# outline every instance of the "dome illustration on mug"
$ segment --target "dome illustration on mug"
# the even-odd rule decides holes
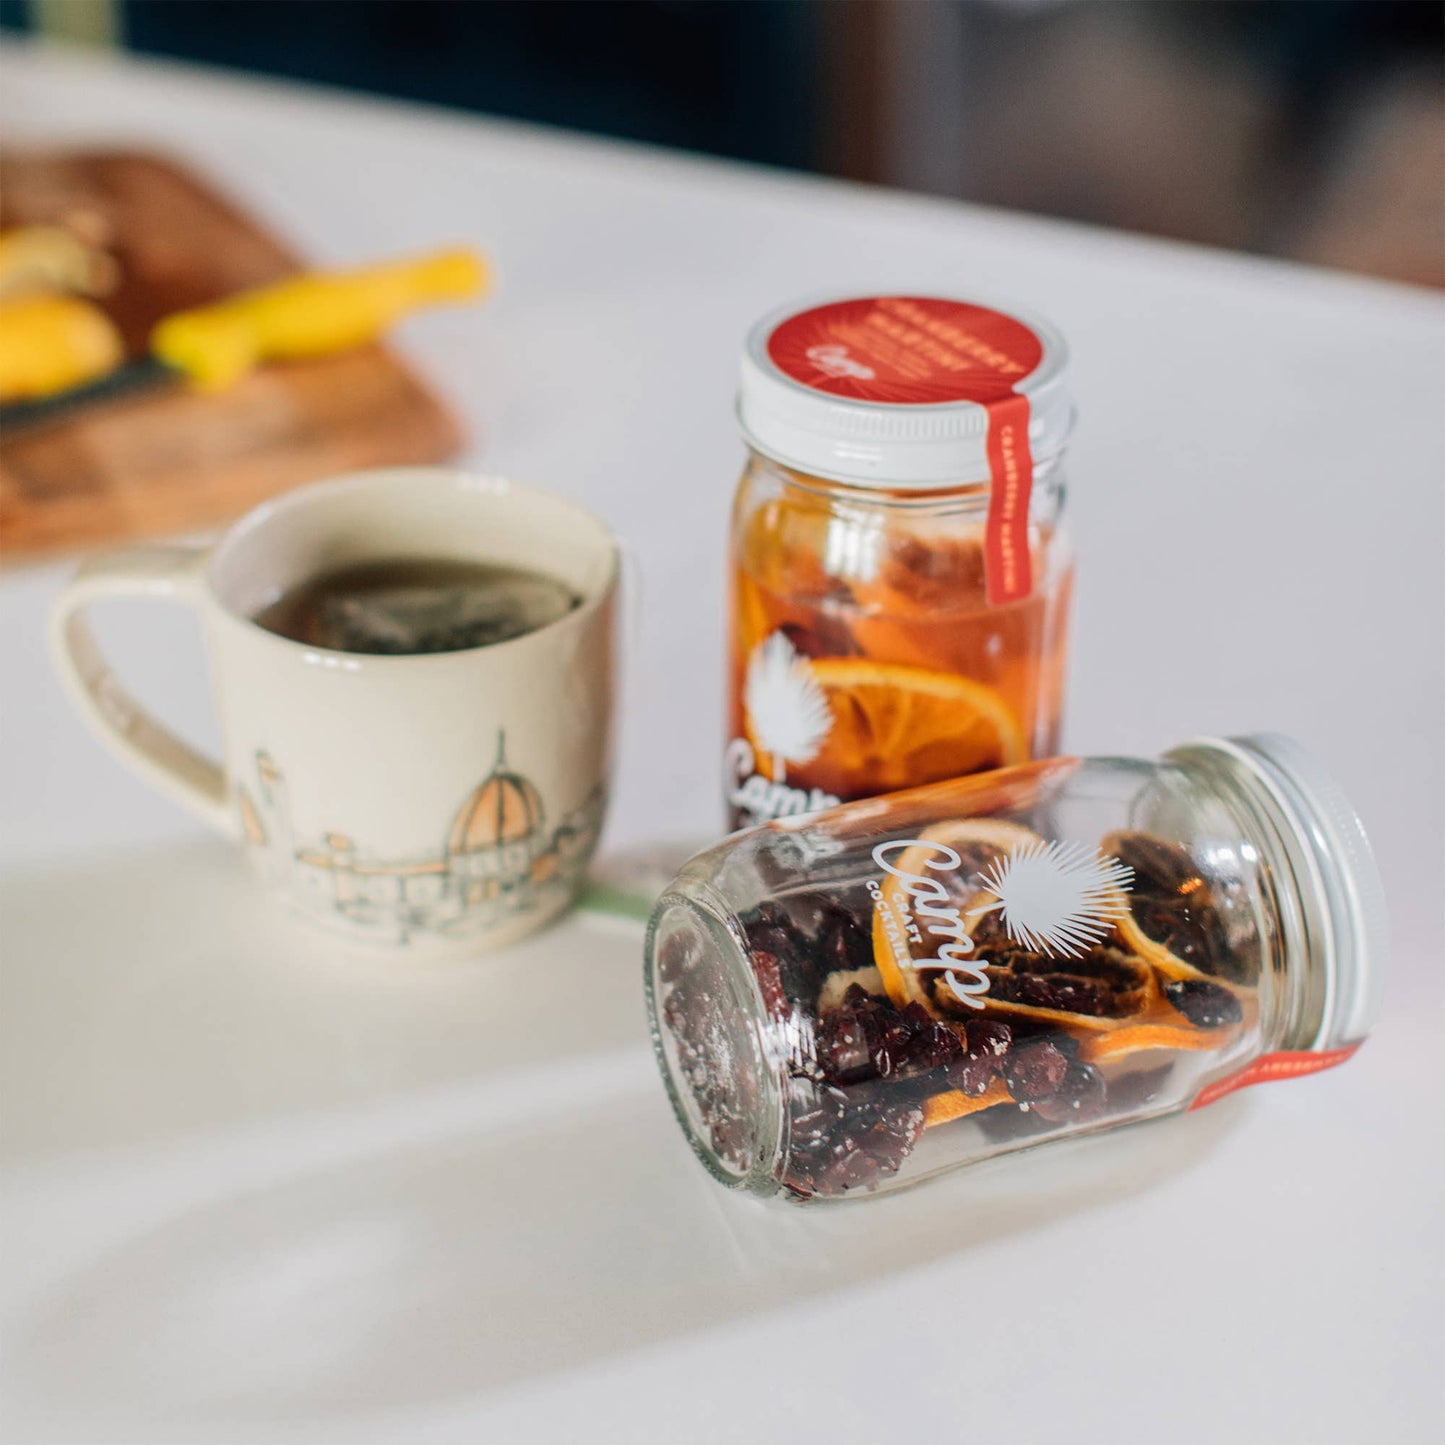
[[[496,758],[491,772],[471,790],[453,816],[440,852],[413,858],[377,858],[345,833],[325,831],[311,843],[296,839],[286,775],[267,751],[256,753],[256,794],[242,786],[238,791],[243,834],[262,865],[299,908],[333,920],[347,934],[405,941],[415,933],[449,933],[492,926],[499,918],[539,908],[574,889],[597,841],[606,800],[599,788],[548,832],[544,802],[534,782],[507,764],[505,731],[499,731]]]

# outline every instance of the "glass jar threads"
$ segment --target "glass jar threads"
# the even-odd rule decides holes
[[[1343,1061],[1368,1033],[1378,1008],[1387,948],[1383,896],[1367,840],[1348,802],[1308,754],[1286,738],[1263,736],[1187,744],[1157,760],[1064,758],[1040,761],[772,823],[728,840],[692,860],[658,903],[648,933],[646,979],[655,1046],[677,1116],[695,1151],[719,1181],[760,1194],[809,1199],[894,1188],[1017,1148],[1197,1107],[1243,1084],[1305,1073]]]
[[[1073,563],[1063,524],[1063,453],[1072,422],[1066,345],[1053,328],[956,299],[886,296],[835,301],[769,317],[751,331],[743,361],[738,415],[750,450],[735,502],[731,541],[730,711],[724,788],[732,826],[743,826],[1051,753],[1057,749]]]

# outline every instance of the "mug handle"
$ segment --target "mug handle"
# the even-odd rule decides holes
[[[60,675],[83,717],[102,740],[120,758],[228,837],[239,837],[239,827],[223,768],[192,748],[146,713],[124,688],[102,655],[85,613],[91,602],[116,595],[167,598],[197,606],[201,595],[201,568],[208,551],[206,546],[145,546],[88,560],[66,586],[52,609],[49,628],[52,653]]]

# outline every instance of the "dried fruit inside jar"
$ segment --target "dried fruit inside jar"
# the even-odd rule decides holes
[[[979,516],[882,519],[878,511],[811,494],[800,484],[738,516],[732,577],[731,732],[741,760],[729,762],[734,826],[1015,763],[1055,748],[1059,724],[1072,565],[1043,531],[1037,540],[1034,590],[1022,600],[991,607],[985,593],[982,528]]]
[[[939,963],[935,937],[904,935],[907,959],[898,958],[898,933],[885,925],[904,876],[926,876],[926,863],[903,852],[881,890],[801,891],[766,903],[744,919],[752,968],[771,1017],[787,1025],[795,1046],[788,1060],[787,1145],[780,1183],[799,1199],[867,1190],[896,1174],[936,1130],[975,1128],[983,1150],[1150,1111],[1151,1101],[1175,1097],[1180,1069],[1192,1077],[1214,1065],[1255,1020],[1257,952],[1245,942],[1233,947],[1210,890],[1181,847],[1146,834],[1130,834],[1130,857],[1148,848],[1158,863],[1138,904],[1147,917],[1166,905],[1184,909],[1221,944],[1207,972],[1158,945],[1146,955],[1137,950],[1132,892],[1116,887],[1112,899],[1107,867],[1094,935],[1023,941],[1007,927],[1002,904],[1019,861],[1057,848],[1020,825],[973,818],[927,830],[919,845],[951,847],[962,865],[946,873],[947,901],[967,930],[970,989],[949,956]],[[1108,855],[1077,849],[1079,860]]]
[[[1367,1036],[1379,1008],[1386,945],[1383,894],[1360,823],[1328,776],[1289,739],[1262,735],[1190,742],[1157,759],[1053,757],[866,800],[736,834],[689,861],[657,905],[649,931],[646,975],[658,1057],[683,1131],[716,1178],[763,1196],[830,1200],[893,1190],[1018,1149],[1205,1106],[1249,1084],[1295,1078],[1346,1062]]]

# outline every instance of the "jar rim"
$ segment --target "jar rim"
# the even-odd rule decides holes
[[[653,1048],[676,1119],[695,1154],[713,1177],[726,1186],[766,1194],[774,1193],[774,1166],[779,1155],[786,1123],[783,1084],[768,1045],[765,1007],[756,979],[748,965],[748,946],[731,911],[700,882],[679,879],[654,907],[646,936],[644,982]],[[722,1081],[727,1092],[713,1102],[713,1109],[742,1122],[744,1134],[734,1160],[721,1148],[705,1116],[704,1106],[678,1053],[678,1039],[665,1020],[664,979],[658,975],[666,967],[667,929],[680,927],[692,929],[694,942],[701,947],[701,971],[693,981],[702,983],[704,997],[716,1000],[737,1031],[725,1044],[732,1066]],[[721,1071],[709,1070],[715,1080]]]
[[[743,440],[752,457],[782,472],[789,483],[807,489],[810,482],[822,483],[827,489],[840,488],[846,494],[902,506],[946,504],[951,500],[963,505],[986,508],[993,490],[992,480],[988,474],[942,480],[925,485],[875,476],[860,477],[825,473],[810,464],[806,465],[768,452],[744,431]],[[1046,455],[1035,455],[1033,459],[1033,494],[1037,498],[1058,475],[1057,468],[1066,448],[1060,448]]]

